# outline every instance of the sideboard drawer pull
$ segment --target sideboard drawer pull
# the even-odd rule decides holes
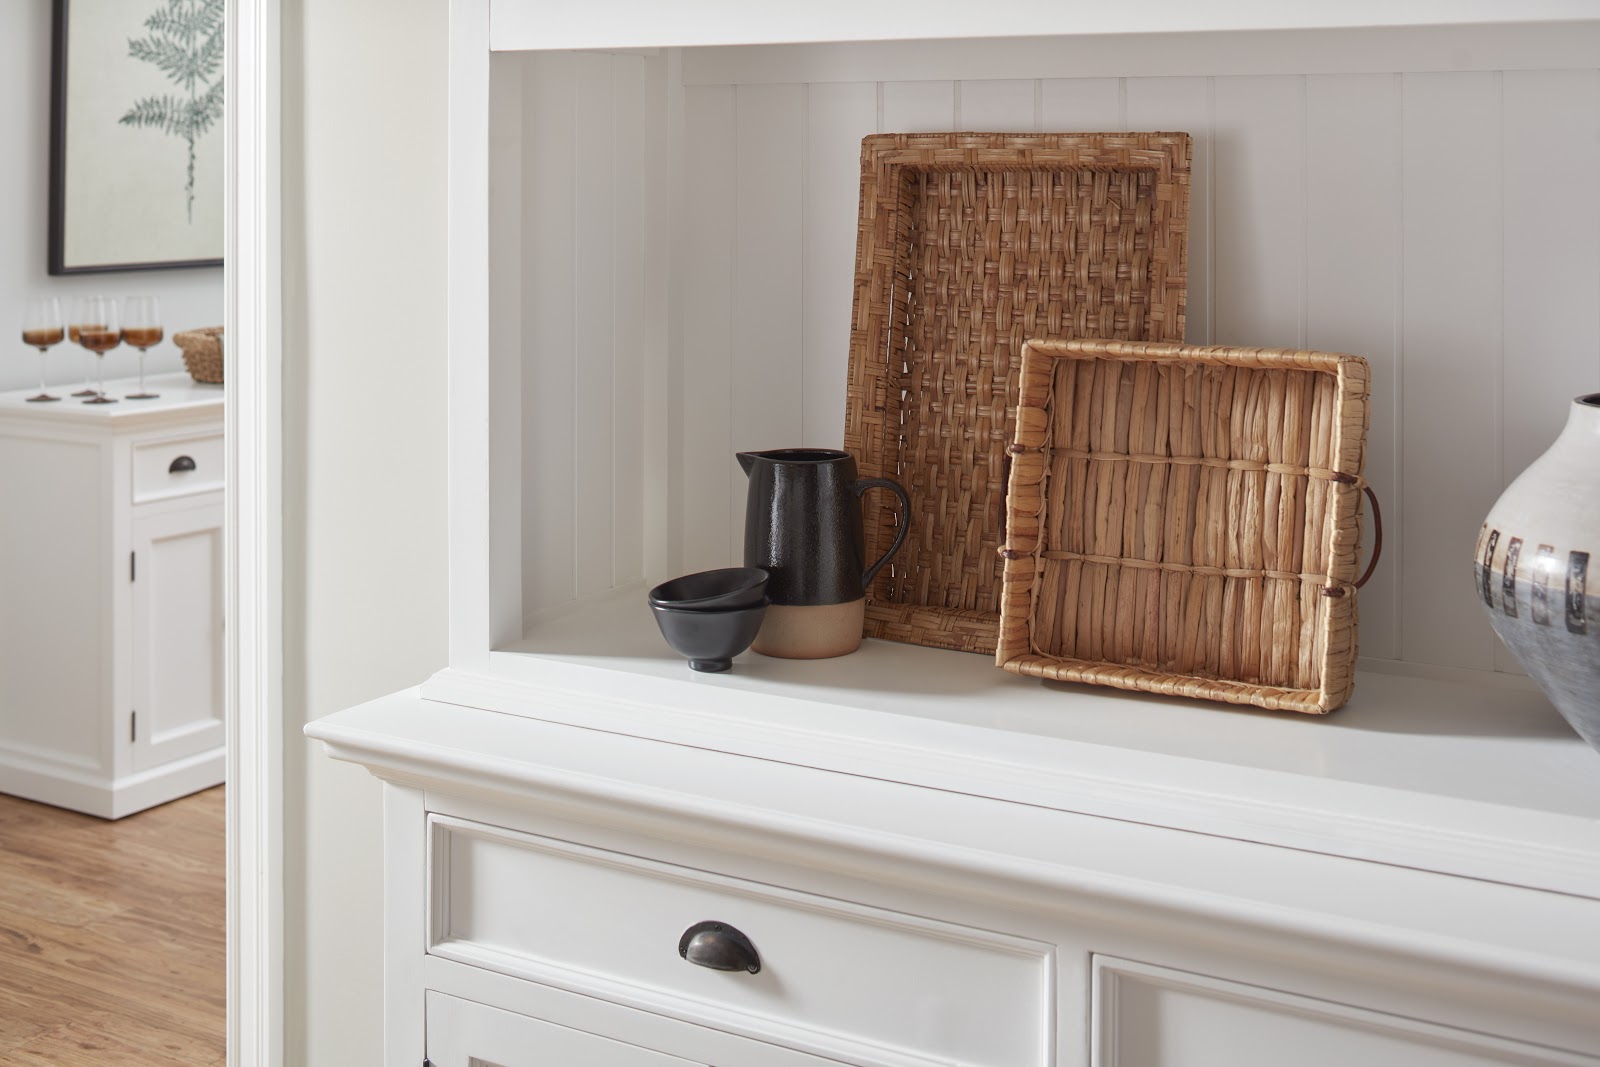
[[[753,974],[761,970],[759,955],[751,941],[739,930],[720,922],[706,921],[691,926],[680,938],[679,953],[684,958],[695,965],[723,971],[743,970]]]
[[[175,473],[193,471],[197,469],[196,461],[191,457],[187,455],[180,455],[172,461],[168,468],[168,473]]]

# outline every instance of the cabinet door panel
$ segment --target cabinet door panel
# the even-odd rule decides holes
[[[1589,1058],[1396,1015],[1166,968],[1097,956],[1095,967],[1095,1067],[1351,1067],[1538,1067],[1600,1064]]]
[[[636,1046],[430,991],[426,1001],[427,1061],[434,1067],[569,1067],[580,1064],[586,1067],[689,1067],[691,1062]]]
[[[225,741],[223,680],[222,507],[218,504],[182,510],[135,514],[133,533],[136,566],[133,584],[133,659],[134,709],[138,716],[133,745],[134,769],[140,771],[219,747]]]

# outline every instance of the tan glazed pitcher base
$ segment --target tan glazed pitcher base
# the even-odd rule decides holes
[[[752,648],[757,652],[772,657],[802,659],[830,658],[852,653],[859,647],[863,634],[865,597],[847,603],[823,605],[769,605]]]

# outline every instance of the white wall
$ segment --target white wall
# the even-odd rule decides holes
[[[109,296],[148,294],[161,298],[169,336],[180,330],[222,323],[222,270],[217,268],[50,277],[46,269],[49,173],[52,0],[7,0],[0,4],[0,144],[6,147],[0,158],[0,392],[36,384],[37,352],[19,344],[24,301],[30,296],[58,295],[68,316],[76,296],[102,293]],[[82,371],[83,349],[62,345],[50,351],[48,379],[55,383],[77,381]],[[106,356],[106,378],[124,377],[137,373],[137,351],[122,346]],[[153,372],[181,370],[181,352],[168,340],[151,350],[146,368]]]
[[[361,769],[332,761],[300,734],[306,721],[420,681],[445,663],[446,649],[444,474],[445,0],[289,0],[284,4],[285,378],[285,679],[287,1063],[315,1067],[365,1067],[381,1062],[381,787]]]

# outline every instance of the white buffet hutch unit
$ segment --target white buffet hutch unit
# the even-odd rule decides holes
[[[37,388],[0,394],[0,621],[0,791],[114,820],[224,781],[222,534],[224,503],[223,389],[175,373],[147,379],[158,399],[92,406],[67,396],[74,386],[53,387],[58,403],[28,403]],[[117,398],[135,390],[132,380],[105,383],[108,394]]]
[[[595,3],[558,8],[519,0],[454,0],[450,28],[450,666],[420,686],[316,721],[306,732],[385,782],[386,1065],[672,1064],[1065,1067],[1600,1065],[1600,762],[1498,650],[1471,589],[1470,545],[1498,489],[1555,436],[1570,396],[1600,386],[1599,26],[1574,5],[1453,5],[1492,25],[1432,25],[1445,5],[1383,4],[1379,27],[1253,26],[1250,10],[1297,21],[1314,5],[922,6]],[[737,560],[743,491],[735,450],[841,442],[860,136],[879,130],[1185,129],[1195,135],[1189,340],[1350,350],[1373,360],[1374,418],[1368,470],[1391,519],[1387,559],[1361,598],[1363,667],[1352,703],[1321,719],[1023,680],[974,655],[869,640],[854,656],[813,663],[742,656],[728,675],[693,675],[659,638],[643,602],[649,582]],[[704,922],[743,933],[755,972],[693,966],[679,941]]]

